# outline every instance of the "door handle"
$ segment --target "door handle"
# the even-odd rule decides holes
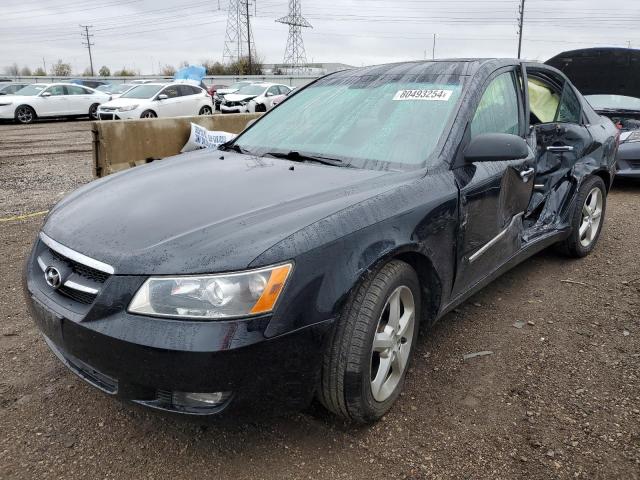
[[[521,171],[520,176],[523,182],[527,183],[534,174],[535,173],[535,169],[533,168],[529,168],[529,169]]]
[[[549,152],[570,152],[574,150],[574,146],[565,145],[561,145],[563,146],[547,146],[546,149]]]

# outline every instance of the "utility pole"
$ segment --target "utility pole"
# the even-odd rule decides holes
[[[435,55],[436,39],[436,35],[434,32],[433,37],[432,54],[432,60],[435,60]]]
[[[248,55],[248,59],[249,75],[252,75],[253,72],[252,65],[251,39],[250,23],[249,16],[249,0],[245,0],[246,15],[247,35]]]
[[[524,18],[525,4],[525,0],[521,0],[520,6],[519,9],[519,15],[520,13],[518,25],[519,27],[518,32],[519,36],[518,45],[518,57],[516,58],[520,59],[521,57],[522,41],[523,34]]]
[[[46,71],[46,66],[45,57],[42,57],[43,64],[43,68],[46,75],[47,69]]]
[[[91,25],[80,25],[81,28],[84,28],[85,32],[80,34],[83,36],[85,41],[81,44],[87,46],[89,54],[91,76],[94,76],[94,71],[92,57],[91,48],[94,44],[89,39],[94,36],[89,34],[89,28],[94,27]]]

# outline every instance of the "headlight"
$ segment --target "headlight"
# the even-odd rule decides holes
[[[623,143],[634,142],[640,142],[640,130],[633,130],[629,135],[624,141]]]
[[[146,280],[134,297],[128,308],[129,313],[168,317],[206,319],[220,319],[256,315],[271,312],[274,308],[292,269],[292,264],[287,264],[239,273],[175,277],[152,277]]]
[[[118,111],[129,111],[134,110],[139,107],[138,106],[137,104],[133,105],[130,105],[126,106],[118,107]]]

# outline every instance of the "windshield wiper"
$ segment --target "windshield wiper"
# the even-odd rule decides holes
[[[218,148],[220,150],[227,151],[231,150],[239,153],[246,154],[250,154],[252,153],[248,150],[234,143],[230,143],[234,141],[232,139],[232,141],[221,144]]]
[[[291,151],[287,152],[270,152],[263,154],[278,158],[286,159],[291,161],[300,162],[310,161],[332,166],[340,166],[344,164],[342,160],[335,158],[326,157],[317,155],[312,155],[302,154],[297,151]]]

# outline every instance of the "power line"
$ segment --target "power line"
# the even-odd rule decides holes
[[[92,57],[91,46],[96,45],[90,41],[93,35],[89,33],[89,28],[92,28],[92,25],[80,25],[81,28],[84,28],[84,32],[80,35],[84,37],[85,41],[82,42],[83,45],[87,46],[89,54],[90,64],[90,68],[91,76],[94,76],[94,71]]]

